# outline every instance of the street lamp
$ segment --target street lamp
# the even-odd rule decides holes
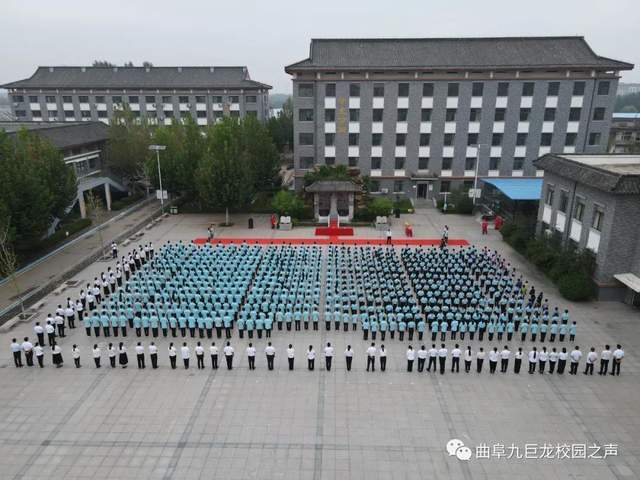
[[[164,193],[162,185],[161,169],[160,164],[160,151],[166,150],[166,145],[149,145],[148,150],[156,152],[157,162],[158,175],[159,179],[160,199],[161,203],[161,211],[164,215]]]
[[[477,150],[476,153],[476,160],[474,178],[473,205],[475,206],[476,202],[477,190],[478,175],[480,158],[480,147],[487,146],[491,146],[488,144],[476,144],[475,146]]]

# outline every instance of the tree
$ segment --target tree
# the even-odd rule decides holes
[[[252,184],[255,191],[260,191],[271,190],[275,187],[279,186],[279,157],[278,152],[267,129],[254,117],[248,116],[242,122],[242,130],[243,146],[246,153],[247,165],[250,171]]]
[[[153,67],[153,63],[149,61],[143,61],[142,66],[146,68],[149,68]]]
[[[283,103],[282,110],[279,116],[270,118],[267,124],[267,128],[278,151],[282,153],[293,147],[293,106],[291,96]]]
[[[272,207],[278,215],[289,215],[295,218],[300,218],[304,211],[305,205],[303,201],[299,196],[292,192],[281,190],[277,192],[272,201]]]
[[[122,108],[115,111],[109,129],[106,153],[107,164],[113,172],[132,183],[145,177],[145,161],[149,155],[148,147],[150,143],[150,135],[147,123],[144,119],[139,119],[134,116],[128,105],[125,104]]]
[[[104,60],[94,60],[92,64],[93,67],[102,67],[104,68],[115,67],[116,65],[108,61]]]
[[[10,234],[10,222],[8,217],[5,217],[3,221],[0,224],[0,277],[9,278],[14,286],[15,291],[20,303],[22,314],[24,314],[24,305],[20,287],[15,274],[18,266],[17,257],[11,243]]]
[[[104,254],[105,246],[104,239],[102,233],[102,224],[107,219],[108,214],[100,198],[91,191],[88,191],[86,197],[86,202],[87,214],[93,223],[97,225],[97,230],[100,242],[100,255]]]

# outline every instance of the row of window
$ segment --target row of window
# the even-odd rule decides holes
[[[300,169],[309,169],[313,167],[315,163],[314,157],[310,156],[300,157]],[[501,157],[491,157],[489,160],[488,170],[493,171],[499,171],[501,167]],[[370,170],[381,170],[382,166],[382,157],[370,157]],[[524,167],[525,159],[522,157],[514,157],[512,171],[522,171]],[[418,170],[429,170],[430,157],[418,157]],[[394,160],[394,170],[405,170],[406,158],[397,156]],[[464,167],[465,171],[475,170],[476,161],[476,157],[466,157]],[[442,158],[441,166],[441,170],[452,170],[453,166],[453,158]],[[348,157],[348,165],[351,167],[357,167],[360,162],[359,157]],[[335,157],[324,157],[325,164],[330,165],[335,165]]]
[[[300,83],[298,87],[298,96],[308,98],[314,96],[314,83]],[[512,82],[497,82],[497,97],[506,97],[513,86]],[[535,82],[522,82],[521,96],[529,97],[534,95],[535,87]],[[447,82],[447,97],[459,97],[460,82]],[[397,86],[397,95],[401,98],[409,97],[410,83],[401,81]],[[559,95],[560,82],[556,81],[547,82],[547,96],[555,96]],[[572,93],[575,96],[584,96],[586,81],[574,81]],[[484,92],[484,82],[472,82],[472,97],[482,97]],[[610,81],[599,81],[597,88],[597,95],[608,95],[610,90]],[[373,83],[373,97],[385,97],[385,83]],[[422,97],[433,97],[434,91],[434,83],[422,83]],[[324,87],[325,97],[332,98],[336,97],[336,83],[326,83]],[[361,83],[349,83],[349,97],[360,97],[361,89]]]
[[[591,221],[591,228],[600,232],[602,231],[604,219],[604,207],[596,204],[595,203]],[[581,223],[584,221],[585,205],[585,201],[581,196],[576,196],[572,214],[572,218]],[[569,191],[562,189],[560,190],[558,211],[566,215],[569,207]],[[555,198],[555,185],[547,185],[544,202],[548,206],[553,207]]]
[[[140,103],[140,96],[130,96],[126,97],[120,96],[112,96],[111,100],[113,104],[119,104],[123,103],[123,98],[127,99],[128,103],[133,104]],[[246,103],[257,103],[257,96],[253,95],[248,95],[244,97]],[[154,96],[143,96],[145,103],[156,103],[158,97]],[[45,96],[45,103],[57,103],[57,96]],[[173,96],[161,96],[161,103],[173,103]],[[212,103],[223,103],[224,96],[211,96]],[[94,103],[105,103],[107,97],[103,96],[94,96]],[[178,96],[178,103],[190,103],[189,96]],[[62,96],[62,103],[73,103],[73,96]],[[89,103],[89,96],[78,96],[78,103]],[[206,103],[206,96],[195,96],[195,103]],[[229,103],[239,103],[240,96],[228,96]],[[13,101],[21,103],[24,102],[24,96],[20,95],[13,95]],[[39,96],[29,96],[28,98],[30,103],[39,103]]]
[[[64,118],[76,118],[76,113],[73,111],[65,110],[63,113]],[[213,111],[212,117],[215,119],[221,119],[225,114],[221,111]],[[174,112],[170,110],[161,112],[165,118],[174,118]],[[196,118],[207,118],[208,116],[207,112],[198,110],[196,113]],[[49,119],[58,117],[58,110],[52,110],[47,112]],[[16,110],[15,113],[16,117],[21,118],[26,117],[26,111],[22,110]],[[81,118],[92,118],[92,115],[90,111],[81,111],[80,113]],[[107,112],[103,110],[99,110],[97,113],[97,118],[108,118]],[[42,112],[34,110],[31,114],[33,118],[42,118]],[[156,118],[157,116],[155,111],[151,112],[146,112],[145,115],[148,118]],[[252,116],[257,117],[257,111],[253,110],[246,111],[246,116]],[[229,113],[231,117],[239,117],[240,111],[231,111]],[[132,111],[132,114],[136,117],[140,117],[141,115],[139,111]]]

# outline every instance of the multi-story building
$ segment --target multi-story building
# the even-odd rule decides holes
[[[617,95],[621,96],[631,94],[640,93],[640,83],[626,83],[620,82],[617,89]]]
[[[437,194],[459,186],[472,187],[476,173],[481,177],[534,177],[542,175],[532,161],[545,153],[605,153],[620,70],[630,70],[634,65],[597,56],[582,37],[532,37],[524,38],[376,39],[312,39],[309,58],[285,67],[293,82],[294,124],[294,155],[296,186],[301,189],[304,173],[318,165],[347,165],[372,178],[372,188],[382,193],[404,195],[416,200],[437,198]]]
[[[116,109],[127,103],[135,116],[144,116],[151,122],[170,124],[173,119],[191,115],[199,125],[209,125],[226,115],[241,117],[252,114],[262,121],[268,120],[269,112],[268,94],[270,86],[250,79],[247,67],[179,67],[39,67],[30,78],[1,86],[9,91],[13,113],[17,120],[42,121],[102,121],[108,124]]]
[[[609,151],[612,153],[640,153],[640,113],[613,113],[610,132]]]
[[[640,155],[560,155],[548,154],[535,161],[536,166],[544,170],[542,193],[538,215],[538,220],[543,230],[558,235],[565,242],[573,242],[577,247],[591,250],[595,254],[596,264],[594,279],[598,287],[599,299],[623,299],[640,307],[640,206]]]

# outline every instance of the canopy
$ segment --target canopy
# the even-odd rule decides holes
[[[512,200],[521,200],[538,201],[541,197],[543,179],[539,178],[530,179],[524,178],[499,178],[493,179],[484,177],[483,182],[492,185],[499,190],[505,195]]]
[[[640,278],[632,273],[624,273],[620,274],[615,274],[613,277],[622,283],[635,292],[640,293]]]

